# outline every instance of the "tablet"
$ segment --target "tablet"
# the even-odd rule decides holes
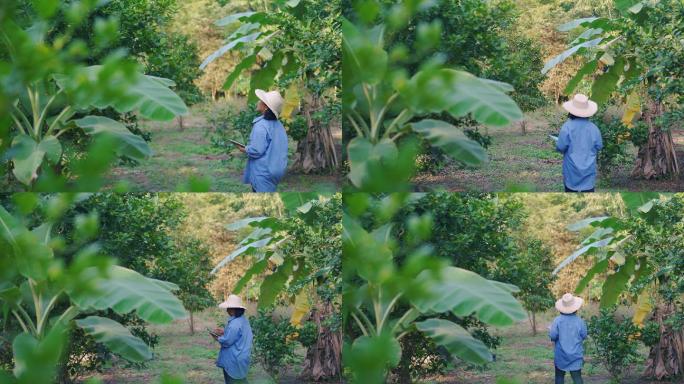
[[[228,139],[228,141],[229,141],[233,144],[237,146],[242,147],[243,147],[244,149],[245,145],[241,143],[231,139]]]

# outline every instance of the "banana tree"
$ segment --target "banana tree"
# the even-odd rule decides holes
[[[522,112],[513,100],[506,94],[514,89],[506,83],[482,79],[460,70],[441,67],[438,60],[426,61],[417,72],[410,74],[396,48],[389,54],[384,42],[388,27],[384,23],[370,26],[356,25],[343,17],[342,22],[343,54],[343,110],[345,122],[353,128],[353,134],[347,148],[350,170],[348,178],[356,188],[368,191],[382,191],[403,189],[412,172],[415,155],[409,148],[399,149],[407,137],[419,137],[432,146],[443,150],[456,161],[471,166],[479,165],[486,161],[486,151],[476,142],[467,138],[463,132],[447,122],[431,118],[437,114],[447,114],[456,118],[469,115],[479,123],[490,126],[504,126],[522,118]],[[423,31],[431,29],[426,24],[416,27],[419,41],[427,39]],[[410,1],[399,5],[411,9]],[[439,39],[439,29],[434,35]]]
[[[303,1],[295,0],[274,2],[275,9],[264,11],[249,11],[232,14],[215,21],[216,26],[234,28],[224,45],[207,57],[201,65],[200,70],[228,52],[239,50],[247,50],[226,79],[223,88],[229,90],[244,71],[250,71],[250,80],[248,102],[256,102],[255,89],[266,89],[277,83],[287,88],[285,95],[285,105],[280,117],[288,125],[294,124],[293,113],[301,106],[302,114],[306,122],[306,134],[297,140],[297,156],[294,161],[293,168],[308,172],[334,169],[339,165],[331,128],[331,120],[335,121],[340,85],[339,62],[339,20],[340,5],[339,0],[328,2]]]
[[[304,299],[312,304],[311,316],[318,325],[318,341],[308,349],[301,377],[316,381],[341,377],[341,351],[342,337],[341,330],[328,323],[339,313],[341,282],[340,272],[341,266],[341,221],[341,196],[337,194],[330,197],[320,197],[316,194],[289,193],[281,195],[288,215],[282,218],[270,217],[247,218],[227,225],[226,230],[235,231],[251,228],[249,234],[237,245],[236,249],[217,264],[212,273],[224,267],[237,257],[253,255],[253,263],[233,289],[234,294],[241,292],[249,281],[269,270],[273,271],[260,282],[258,304],[259,308],[267,308],[275,303],[278,298],[286,297],[300,302]]]
[[[98,243],[80,242],[70,263],[60,254],[64,251],[64,239],[52,235],[55,221],[74,196],[57,195],[44,206],[51,219],[31,228],[26,226],[27,218],[11,214],[0,205],[0,263],[2,270],[0,277],[0,307],[5,316],[11,315],[13,322],[6,318],[2,331],[3,339],[12,340],[14,359],[14,372],[0,371],[1,382],[14,383],[54,382],[58,362],[67,342],[69,328],[78,327],[118,355],[131,362],[141,362],[153,358],[147,345],[119,323],[108,318],[92,315],[92,312],[110,309],[121,315],[133,312],[146,321],[159,324],[186,317],[186,310],[172,292],[178,288],[174,284],[146,277],[134,271],[113,264],[113,259],[99,254]],[[97,230],[96,215],[77,216],[74,238],[86,240],[92,237]]]
[[[582,293],[591,281],[600,276],[601,295],[600,308],[611,308],[622,297],[636,303],[634,322],[640,325],[649,313],[660,326],[660,341],[652,347],[646,367],[646,375],[660,379],[678,377],[684,372],[683,350],[680,341],[684,339],[684,331],[681,324],[664,320],[683,311],[680,300],[683,294],[681,277],[683,272],[681,261],[684,256],[684,196],[676,195],[670,198],[659,198],[657,193],[647,194],[625,193],[621,195],[627,209],[624,215],[617,217],[597,217],[585,219],[568,227],[571,231],[591,230],[576,251],[559,264],[555,272],[565,267],[582,255],[594,255],[594,263],[577,285],[576,292]]]
[[[171,80],[140,74],[135,63],[127,61],[120,55],[112,55],[100,65],[90,66],[83,65],[82,41],[72,41],[70,29],[76,27],[91,10],[94,4],[84,5],[79,14],[66,12],[71,25],[63,35],[50,36],[50,26],[58,22],[56,15],[60,5],[48,6],[49,2],[33,4],[39,14],[26,21],[21,17],[3,22],[0,31],[3,64],[9,68],[0,75],[0,80],[7,92],[3,99],[10,124],[8,131],[0,131],[3,135],[1,146],[3,161],[11,162],[13,175],[25,189],[31,189],[41,173],[48,165],[59,174],[67,161],[63,158],[65,143],[75,141],[73,134],[76,130],[96,138],[107,136],[116,154],[138,160],[148,158],[152,152],[146,142],[119,122],[100,115],[99,111],[111,108],[121,113],[136,111],[143,117],[155,120],[169,120],[188,112],[184,102],[169,88],[175,86]],[[108,39],[101,35],[112,32],[105,28],[95,29],[95,40]],[[8,5],[8,11],[12,12],[12,5]],[[41,60],[40,66],[33,60]]]
[[[643,111],[642,119],[648,131],[648,140],[644,142],[633,141],[640,148],[631,176],[648,179],[666,176],[677,176],[680,171],[670,129],[675,126],[678,119],[668,118],[670,113],[678,114],[682,90],[681,77],[684,72],[680,64],[684,56],[684,50],[678,37],[684,30],[680,15],[684,13],[684,6],[680,1],[660,0],[621,0],[614,3],[620,15],[611,18],[601,17],[591,17],[574,20],[558,27],[561,32],[580,31],[579,35],[571,44],[570,48],[548,61],[541,73],[546,73],[574,55],[581,55],[584,64],[567,84],[564,93],[569,96],[585,77],[589,77],[591,84],[591,98],[600,104],[606,103],[615,91],[619,91],[626,96],[624,123],[630,128],[636,112]]]
[[[12,140],[12,144],[6,155],[12,160],[14,177],[28,188],[37,180],[39,169],[46,163],[58,167],[62,159],[64,134],[74,130],[80,130],[84,133],[96,137],[108,135],[114,139],[116,154],[137,160],[142,160],[151,156],[152,152],[145,140],[129,131],[125,125],[107,117],[96,115],[97,111],[110,107],[121,113],[125,112],[136,111],[143,117],[155,120],[169,120],[179,115],[187,114],[187,108],[181,99],[169,87],[174,85],[170,80],[145,75],[135,72],[131,74],[129,79],[124,78],[118,94],[94,92],[85,95],[82,91],[84,77],[93,86],[97,86],[100,79],[113,74],[112,69],[101,66],[92,66],[70,75],[55,74],[45,83],[34,83],[26,88],[25,97],[21,97],[15,101],[11,114],[14,124],[15,135]]]
[[[431,221],[429,217],[416,218],[405,235],[414,240],[414,248],[400,250],[407,257],[401,262],[396,261],[397,249],[391,222],[387,222],[408,197],[395,194],[380,200],[357,194],[351,200],[343,219],[343,240],[345,317],[354,325],[348,325],[350,342],[345,344],[344,355],[345,363],[352,372],[354,383],[381,383],[386,381],[389,370],[398,365],[402,354],[400,340],[410,332],[418,331],[446,349],[451,356],[479,365],[493,361],[493,356],[483,342],[473,337],[466,329],[448,318],[452,316],[463,317],[472,316],[486,324],[505,326],[527,319],[525,311],[512,295],[518,287],[484,278],[473,272],[452,266],[432,254],[432,249],[427,241],[430,236]],[[364,216],[372,212],[377,222],[367,231]]]

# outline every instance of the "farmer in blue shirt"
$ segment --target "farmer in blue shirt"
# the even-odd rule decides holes
[[[552,324],[549,328],[549,336],[554,345],[555,384],[564,384],[564,380],[566,372],[570,372],[574,384],[584,384],[581,375],[581,371],[583,364],[583,342],[587,336],[587,328],[585,323],[576,313],[583,304],[583,299],[566,292],[556,303],[555,307],[561,314],[555,318]]]
[[[569,119],[563,124],[555,148],[564,155],[563,166],[563,172],[565,192],[594,192],[596,176],[596,161],[598,153],[603,147],[600,130],[588,118],[594,115],[597,111],[597,104],[584,95],[578,93],[573,99],[563,104],[563,108],[569,113]]]
[[[263,115],[254,119],[249,141],[246,147],[237,147],[243,152],[247,154],[248,158],[247,165],[244,173],[243,182],[251,185],[253,192],[275,192],[279,182],[284,175],[287,166],[288,146],[288,139],[285,130],[278,117],[282,109],[283,99],[278,91],[266,92],[257,88],[255,92],[259,100],[256,108]]]
[[[230,294],[226,301],[220,304],[219,307],[225,309],[229,315],[227,322],[224,329],[218,328],[214,332],[219,335],[216,339],[220,344],[221,348],[216,362],[216,366],[222,368],[224,379],[226,384],[239,382],[246,383],[247,374],[250,364],[251,350],[253,337],[251,328],[248,320],[244,315],[245,309],[239,296]]]

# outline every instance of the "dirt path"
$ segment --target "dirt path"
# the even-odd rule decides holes
[[[162,191],[174,191],[186,184],[191,177],[202,177],[209,180],[211,191],[230,192],[251,192],[251,188],[241,182],[245,161],[241,156],[232,158],[227,153],[219,153],[211,144],[211,136],[208,132],[205,119],[193,109],[190,116],[184,117],[184,129],[180,131],[177,120],[163,123],[153,122],[140,122],[145,130],[150,132],[152,136],[151,147],[154,153],[151,158],[135,166],[123,165],[113,168],[108,179],[108,188],[112,188],[118,184],[124,184],[128,190],[153,192]],[[341,180],[339,175],[305,175],[289,171],[278,187],[278,192],[297,191],[336,191],[340,189]],[[341,142],[341,132],[338,128],[333,134],[336,141]],[[290,145],[294,149],[294,142]]]
[[[550,125],[549,120],[556,119],[548,117],[556,111],[547,109],[536,111],[526,115],[527,127],[524,135],[519,124],[497,129],[489,129],[488,133],[492,136],[492,144],[488,150],[489,162],[480,168],[467,170],[452,163],[435,173],[422,173],[415,178],[416,188],[420,190],[443,189],[450,191],[522,191],[563,192],[562,171],[562,156],[556,152],[552,141],[548,138],[548,134],[557,134],[559,127]],[[599,174],[596,191],[680,191],[684,190],[684,175],[678,180],[635,180],[630,177],[637,149],[631,148],[631,160],[616,169],[610,174]],[[676,144],[680,167],[684,167],[684,130],[672,132]]]

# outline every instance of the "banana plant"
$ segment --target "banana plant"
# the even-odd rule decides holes
[[[644,279],[651,283],[658,278],[657,263],[651,254],[652,249],[642,249],[633,245],[644,240],[638,238],[636,222],[641,220],[652,225],[654,230],[661,225],[652,221],[657,210],[662,210],[658,203],[659,193],[620,193],[626,209],[624,217],[616,217],[604,216],[588,218],[567,226],[569,231],[577,232],[589,229],[594,229],[583,240],[575,251],[561,262],[552,273],[556,274],[581,256],[595,255],[595,263],[579,282],[576,288],[576,294],[582,293],[593,279],[601,274],[609,272],[603,282],[600,303],[600,308],[610,308],[616,304],[620,295],[628,290],[630,281],[635,282]],[[649,285],[642,282],[638,286],[638,293]],[[659,233],[663,235],[663,228],[659,228]]]
[[[282,249],[293,236],[287,232],[292,229],[291,221],[292,217],[302,220],[297,225],[310,227],[316,232],[321,231],[320,224],[316,222],[317,212],[323,210],[326,206],[339,207],[340,197],[321,197],[316,193],[283,193],[282,199],[290,217],[281,218],[273,217],[249,217],[226,225],[225,228],[230,231],[238,231],[247,228],[251,228],[250,233],[241,240],[232,252],[217,263],[211,273],[216,273],[238,257],[250,255],[256,256],[251,266],[238,281],[233,289],[233,293],[239,293],[253,277],[266,271],[269,267],[274,266],[273,273],[265,277],[259,288],[259,308],[267,308],[274,304],[279,294],[288,286],[300,286],[298,292],[305,286],[300,284],[304,280],[312,281],[312,275],[323,276],[331,270],[311,270],[307,252],[288,252],[288,256],[284,257]]]
[[[504,126],[522,118],[521,110],[507,93],[514,91],[509,84],[479,78],[465,71],[443,67],[437,56],[417,63],[418,71],[405,64],[400,47],[386,47],[385,36],[390,28],[385,22],[368,26],[342,18],[343,55],[343,110],[345,121],[353,129],[354,135],[347,147],[350,170],[348,178],[357,189],[368,191],[383,191],[401,189],[413,172],[405,170],[414,160],[415,155],[408,150],[400,151],[401,140],[410,137],[419,137],[431,146],[439,148],[455,160],[465,165],[476,166],[486,162],[486,151],[476,142],[467,138],[462,130],[445,121],[433,117],[440,114],[447,114],[455,118],[470,116],[479,123],[489,126]],[[438,46],[441,30],[438,23],[417,25],[417,39],[427,48],[433,45]],[[394,6],[406,9],[394,13],[404,12],[410,17],[416,8],[429,7],[429,2],[401,2]],[[401,152],[409,153],[404,159]]]
[[[208,65],[228,52],[242,48],[248,44],[252,53],[242,58],[225,80],[223,88],[228,90],[244,71],[252,69],[258,63],[260,68],[252,73],[250,80],[249,102],[256,102],[255,89],[267,89],[274,84],[277,75],[286,76],[296,75],[300,70],[302,55],[292,47],[277,47],[270,44],[277,35],[283,33],[281,22],[285,23],[284,19],[295,18],[300,11],[305,2],[296,0],[275,2],[277,8],[276,12],[262,11],[249,11],[232,14],[217,20],[214,24],[220,27],[228,27],[239,25],[228,37],[225,44],[208,56],[200,65],[200,69],[204,69]]]
[[[428,215],[414,218],[405,236],[414,240],[414,248],[400,250],[408,256],[401,262],[396,261],[397,252],[392,223],[388,220],[404,203],[407,196],[391,195],[381,200],[358,194],[350,200],[343,218],[344,305],[345,315],[357,335],[348,336],[353,341],[345,345],[344,354],[345,363],[353,373],[353,383],[384,383],[390,369],[398,365],[401,358],[400,340],[410,332],[418,331],[446,349],[452,356],[479,365],[492,361],[493,357],[484,343],[474,337],[460,325],[447,318],[451,316],[464,317],[473,316],[487,325],[505,326],[526,319],[525,311],[512,295],[519,290],[515,286],[483,278],[474,272],[451,266],[432,254],[432,248],[427,241],[430,237],[431,219]],[[364,216],[372,213],[376,220],[371,229],[366,229],[367,221]]]
[[[92,87],[97,87],[101,80],[114,75],[113,69],[105,66],[89,66],[71,75],[53,74],[51,79],[44,83],[38,82],[27,86],[24,95],[14,102],[11,115],[16,133],[13,137],[11,147],[6,155],[13,162],[13,175],[25,186],[30,187],[38,177],[39,168],[46,162],[55,166],[59,165],[63,154],[63,146],[61,142],[67,132],[78,130],[95,137],[107,135],[115,140],[117,154],[136,160],[142,160],[150,156],[152,152],[145,140],[129,131],[125,125],[107,117],[96,115],[97,111],[110,107],[121,113],[135,111],[139,112],[142,117],[155,120],[169,120],[179,115],[187,114],[187,108],[183,102],[169,87],[175,85],[172,81],[134,72],[123,78],[115,91],[103,92],[93,89],[93,92],[83,92],[84,80]]]
[[[52,236],[55,221],[71,203],[73,196],[56,195],[45,204],[50,219],[29,229],[25,224],[27,218],[11,214],[0,205],[0,263],[2,271],[0,275],[0,307],[5,316],[11,315],[17,326],[18,333],[12,328],[3,328],[3,338],[13,340],[14,373],[0,370],[0,380],[9,383],[45,383],[54,381],[56,366],[67,343],[69,328],[79,327],[96,341],[105,345],[114,353],[134,363],[152,359],[152,354],[147,345],[121,324],[108,318],[91,314],[108,308],[119,314],[134,313],[146,321],[159,324],[186,317],[186,310],[172,292],[178,288],[175,284],[146,277],[132,270],[115,265],[112,258],[101,255],[97,243],[84,241],[96,235],[98,226],[96,213],[76,217],[74,238],[79,239],[72,260],[68,262],[59,253],[64,251],[64,238]]]
[[[622,15],[616,18],[596,17],[590,17],[573,20],[558,27],[560,32],[568,32],[582,28],[582,33],[571,43],[571,47],[548,61],[541,71],[545,74],[574,55],[590,53],[589,58],[568,83],[564,91],[566,95],[571,94],[576,88],[585,76],[591,76],[599,71],[592,84],[591,98],[599,104],[605,103],[610,95],[616,88],[621,79],[623,83],[638,79],[642,74],[644,69],[635,53],[620,46],[620,42],[626,39],[625,34],[628,30],[630,22],[638,24],[643,21],[643,13],[655,4],[651,1],[626,0],[616,2],[616,6]]]

